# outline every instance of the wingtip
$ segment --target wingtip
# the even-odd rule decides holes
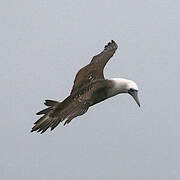
[[[108,49],[115,50],[119,47],[118,46],[114,40],[112,40],[106,45],[105,45],[104,49]]]

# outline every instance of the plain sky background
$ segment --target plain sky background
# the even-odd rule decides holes
[[[56,0],[52,1],[42,0],[33,0],[29,1],[21,0],[6,0],[0,2],[0,81],[1,85],[0,106],[1,117],[0,124],[0,178],[4,180],[77,180],[83,179],[90,180],[180,180],[180,63],[180,0],[125,0],[108,1]],[[88,113],[75,119],[66,127],[60,125],[53,132],[48,131],[44,134],[30,133],[33,124],[38,118],[35,113],[45,107],[43,103],[44,99],[63,100],[70,92],[75,75],[80,68],[88,63],[94,55],[102,51],[104,47],[111,39],[115,40],[119,46],[116,53],[106,66],[105,77],[124,77],[136,81],[139,87],[139,96],[141,103],[141,109],[129,95],[119,95],[103,102],[89,109]]]

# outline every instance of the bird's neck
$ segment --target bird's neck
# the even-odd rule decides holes
[[[108,84],[108,88],[107,86],[108,91],[107,98],[109,98],[113,96],[117,95],[121,93],[127,93],[126,85],[125,81],[119,78],[120,79],[116,79],[112,78],[114,79],[109,79],[107,80]]]
[[[120,88],[118,88],[116,83],[113,80],[109,79],[109,80],[107,79],[102,81],[101,80],[101,85],[97,89],[93,95],[92,97],[92,101],[93,101],[91,105],[93,105],[103,101],[109,98],[121,93],[125,93],[124,89]]]

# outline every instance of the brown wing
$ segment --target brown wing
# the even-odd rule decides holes
[[[103,51],[97,55],[93,57],[93,58],[89,64],[81,69],[80,70],[77,74],[75,78],[73,87],[71,91],[71,94],[73,94],[80,88],[86,84],[88,84],[95,80],[100,79],[104,79],[104,76],[103,71],[105,66],[109,59],[113,56],[115,52],[118,47],[116,43],[113,40],[110,42],[105,46]]]

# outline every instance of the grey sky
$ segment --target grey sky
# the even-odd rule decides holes
[[[180,71],[180,57],[179,53],[180,43],[180,0],[156,0],[96,1],[64,0],[46,1],[33,0],[29,1],[17,0],[0,2],[0,52],[1,112],[0,135],[1,140],[0,157],[0,175],[2,180],[22,180],[26,179],[51,180],[78,180],[83,179],[90,180],[94,179],[103,180],[117,180],[121,179],[128,180],[180,180],[180,102],[179,97],[180,87],[179,83]],[[70,92],[76,72],[90,61],[93,56],[101,51],[106,43],[112,39],[120,45],[115,55],[108,64],[105,70],[105,77],[124,77],[134,80],[138,83],[140,100],[142,105],[140,109],[129,95],[119,95],[93,107],[84,115],[75,119],[66,127],[59,126],[53,131],[41,135],[29,132],[34,122],[38,118],[35,113],[43,108],[43,101],[48,98],[56,100],[63,100]]]

